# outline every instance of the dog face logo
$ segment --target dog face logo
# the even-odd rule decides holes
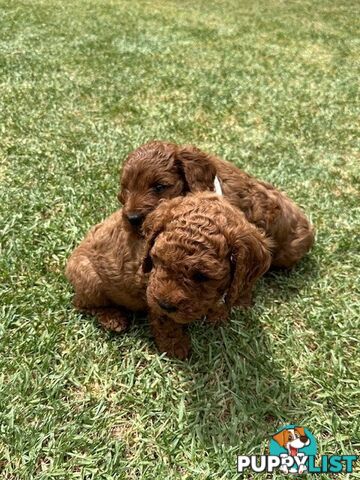
[[[284,473],[295,473],[300,474],[307,471],[307,466],[301,462],[302,458],[305,458],[309,455],[316,455],[316,441],[310,432],[303,427],[293,425],[289,425],[274,434],[270,443],[270,453],[282,457],[282,465],[279,469]],[[297,461],[295,463],[294,461],[296,457]]]
[[[326,478],[330,478],[329,474],[337,474],[343,472],[352,473],[354,469],[354,463],[358,461],[358,455],[321,455],[317,460],[317,441],[310,431],[306,428],[295,425],[288,425],[281,428],[271,437],[269,447],[269,455],[238,455],[237,460],[237,471],[242,474],[247,470],[258,473],[265,472],[272,474],[279,471],[285,474],[327,474]]]
[[[298,450],[310,444],[310,440],[307,436],[303,427],[296,427],[292,429],[285,429],[273,436],[273,438],[280,446],[285,447],[288,451],[289,455],[296,456],[298,452]]]

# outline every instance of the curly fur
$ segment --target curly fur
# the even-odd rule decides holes
[[[148,217],[144,224],[144,238],[135,235],[124,226],[124,219],[120,209],[102,223],[94,227],[70,257],[66,270],[66,275],[75,288],[75,307],[96,314],[103,326],[112,330],[120,331],[127,326],[126,313],[130,311],[148,310],[151,326],[159,349],[179,358],[187,357],[190,347],[185,325],[206,316],[209,323],[225,321],[232,306],[248,306],[251,302],[251,292],[255,282],[271,266],[270,241],[255,227],[248,222],[242,212],[232,207],[225,199],[210,193],[199,193],[162,202]]]
[[[125,222],[129,214],[139,214],[144,219],[158,204],[162,198],[172,198],[192,192],[205,191],[213,191],[215,175],[219,178],[224,195],[231,204],[243,211],[249,221],[263,230],[272,239],[273,245],[272,267],[291,268],[309,251],[314,241],[314,230],[302,211],[291,199],[268,183],[260,181],[237,168],[232,164],[212,155],[206,153],[193,146],[180,146],[175,144],[157,141],[153,141],[138,148],[127,157],[122,170],[121,187],[118,197],[123,204],[123,211]],[[127,223],[128,227],[136,230]]]

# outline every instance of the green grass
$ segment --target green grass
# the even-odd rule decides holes
[[[309,428],[318,440],[321,453],[336,454],[360,453],[359,247],[360,218],[359,171],[359,5],[356,0],[292,1],[120,1],[0,1],[0,213],[1,225],[0,460],[1,480],[53,479],[215,479],[236,479],[236,455],[266,453],[270,436],[281,425],[296,422]],[[256,306],[250,311],[235,311],[228,326],[216,330],[199,325],[192,327],[193,357],[187,362],[173,361],[157,354],[146,322],[137,322],[125,336],[113,336],[102,331],[91,318],[76,313],[71,306],[72,292],[63,275],[65,260],[89,227],[117,209],[118,169],[128,151],[153,138],[193,144],[218,154],[283,189],[303,207],[317,228],[317,243],[310,255],[290,274],[270,274],[261,281],[256,292]],[[359,466],[351,478],[360,478]]]

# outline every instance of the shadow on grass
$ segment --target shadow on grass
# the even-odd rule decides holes
[[[263,278],[264,287],[267,291],[267,295],[271,296],[274,300],[279,299],[289,300],[294,296],[299,295],[304,288],[307,288],[319,279],[319,265],[317,259],[312,256],[306,256],[293,270],[279,269],[270,269]]]
[[[194,435],[200,436],[209,449],[219,448],[223,445],[232,446],[240,454],[260,453],[264,444],[277,429],[284,424],[295,423],[303,416],[306,400],[296,387],[296,383],[282,373],[288,371],[281,358],[276,358],[273,352],[272,343],[269,333],[271,327],[258,321],[267,308],[256,303],[253,309],[247,310],[238,310],[233,313],[231,321],[226,327],[208,330],[204,325],[193,326],[192,333],[193,354],[186,367],[192,387],[189,392],[188,403],[193,412],[194,418],[192,426]],[[291,301],[292,297],[302,295],[302,291],[309,289],[319,276],[319,269],[316,260],[309,256],[291,272],[271,271],[264,277],[260,289],[265,305],[270,301]]]
[[[272,352],[271,343],[265,332],[252,313],[238,313],[229,326],[197,336],[197,332],[193,332],[194,353],[187,367],[192,389],[189,391],[188,406],[193,416],[192,431],[209,449],[220,448],[224,445],[235,448],[241,455],[253,452],[260,453],[261,443],[276,430],[277,425],[291,419],[295,401],[291,381],[283,377]]]
[[[301,295],[302,290],[311,287],[318,277],[319,272],[316,260],[308,256],[297,268],[290,272],[276,271],[269,272],[263,279],[259,287],[254,309],[234,311],[228,325],[220,328],[215,328],[204,323],[194,324],[190,328],[193,351],[191,357],[186,361],[171,360],[172,368],[179,369],[186,386],[184,393],[186,414],[183,420],[183,428],[197,446],[201,445],[207,453],[219,456],[219,451],[233,452],[233,461],[236,462],[236,454],[258,454],[263,452],[272,434],[282,425],[297,422],[304,412],[306,401],[298,390],[294,381],[282,373],[288,370],[283,363],[283,358],[276,358],[273,351],[270,331],[271,327],[266,320],[268,301],[290,301],[293,296]],[[151,350],[156,351],[156,347],[150,332],[146,317],[135,315],[129,330],[127,344],[131,344],[131,339],[149,344]],[[118,342],[118,335],[114,334],[110,336],[112,341]]]
[[[172,367],[181,370],[181,377],[186,379],[184,423],[183,428],[197,446],[201,445],[207,453],[218,456],[220,450],[234,451],[234,463],[238,454],[262,453],[262,446],[281,425],[296,422],[302,413],[301,400],[291,380],[283,376],[280,365],[274,357],[269,336],[257,319],[260,312],[255,308],[248,311],[236,311],[228,325],[220,328],[210,327],[203,323],[191,326],[190,331],[193,349],[191,357],[187,361],[171,360]],[[148,343],[151,349],[157,350],[145,318],[136,318],[136,322],[130,330],[129,335]]]

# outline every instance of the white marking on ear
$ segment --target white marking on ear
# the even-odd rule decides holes
[[[223,194],[220,182],[218,177],[216,176],[215,175],[214,181],[214,185],[215,193],[221,196],[223,195]]]

